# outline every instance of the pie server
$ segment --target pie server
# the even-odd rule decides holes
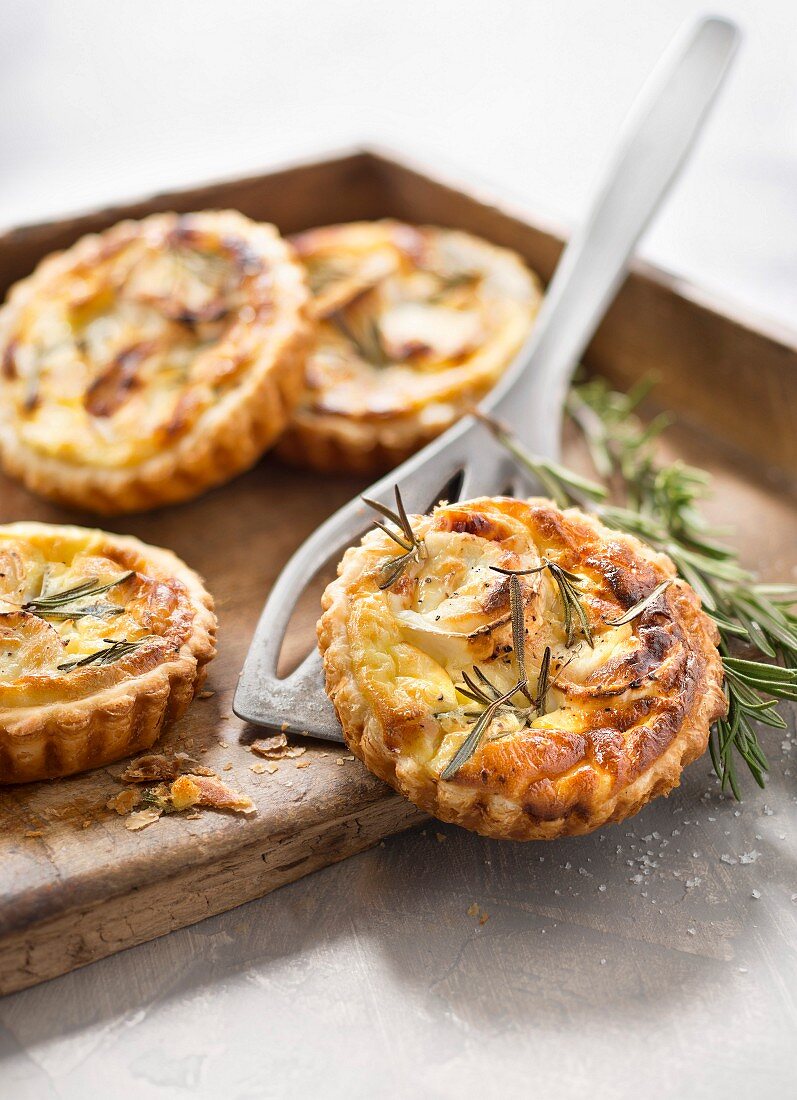
[[[632,250],[681,167],[704,122],[741,37],[733,22],[709,17],[698,22],[663,58],[634,107],[584,227],[573,237],[560,260],[531,335],[500,382],[480,405],[496,416],[539,456],[558,457],[564,401],[573,368],[597,327],[623,279]],[[233,706],[236,715],[250,723],[334,741],[344,740],[335,712],[324,691],[320,655],[316,649],[289,676],[279,678],[276,670],[284,636],[298,598],[317,571],[355,542],[372,526],[372,511],[357,498],[332,515],[297,550],[276,581],[261,616],[238,683]],[[451,501],[496,494],[527,495],[536,490],[532,478],[521,474],[506,451],[475,418],[470,415],[367,490],[367,496],[390,505],[394,486],[398,483],[408,512],[423,513],[443,497]]]

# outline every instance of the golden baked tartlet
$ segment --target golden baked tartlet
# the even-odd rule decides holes
[[[145,545],[137,539],[78,527],[24,522],[0,526],[0,783],[19,783],[67,775],[103,765],[152,746],[166,726],[182,714],[202,684],[207,663],[213,658],[216,623],[212,601],[198,576],[170,551]]]
[[[378,529],[345,554],[337,577],[325,591],[319,636],[328,692],[338,713],[348,745],[369,769],[421,808],[442,819],[500,839],[546,839],[583,833],[626,817],[678,784],[682,768],[705,751],[711,723],[726,711],[716,627],[669,559],[575,509],[562,511],[545,499],[482,498],[437,509],[388,528],[401,537],[404,547]]]
[[[305,394],[277,450],[289,461],[323,470],[371,472],[391,468],[446,429],[495,384],[527,336],[541,300],[540,283],[516,254],[461,231],[412,226],[388,220],[324,227],[300,234],[291,239],[308,272],[317,326],[315,349],[307,361]]]
[[[15,285],[0,313],[0,456],[4,468],[33,491],[58,502],[107,514],[139,510],[189,498],[249,468],[281,432],[300,393],[311,328],[306,318],[308,295],[303,269],[273,226],[256,224],[233,210],[185,214],[162,214],[120,223],[101,234],[84,237],[68,250],[45,258],[31,276]]]

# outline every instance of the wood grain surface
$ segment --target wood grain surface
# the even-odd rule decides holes
[[[0,794],[0,993],[19,989],[235,906],[420,821],[421,815],[333,745],[309,742],[302,760],[284,760],[274,775],[253,773],[246,745],[257,733],[232,716],[231,703],[238,673],[266,593],[293,549],[324,517],[363,487],[359,482],[287,470],[268,457],[252,472],[194,502],[159,512],[112,521],[108,527],[172,549],[203,575],[216,599],[220,622],[219,655],[209,671],[210,698],[197,701],[163,744],[190,751],[253,799],[259,812],[250,820],[206,812],[197,820],[167,817],[142,832],[132,833],[104,804],[118,789],[123,764],[62,781],[3,790]],[[737,521],[741,549],[748,562],[774,578],[792,576],[797,529],[792,485],[795,451],[793,412],[797,402],[797,357],[791,336],[759,330],[700,301],[698,293],[677,287],[661,273],[643,272],[629,280],[587,358],[613,377],[628,381],[655,369],[662,375],[661,400],[683,416],[668,446],[714,473],[717,493],[713,508],[718,519]],[[394,214],[422,222],[457,224],[519,249],[546,277],[562,244],[551,232],[387,159],[359,153],[335,161],[171,196],[62,223],[16,231],[0,241],[0,281],[5,285],[29,270],[38,257],[91,229],[157,209],[234,206],[291,230],[322,222]],[[0,477],[0,522],[23,519],[94,524],[93,517],[59,510]],[[294,655],[310,642],[312,612],[291,630]]]

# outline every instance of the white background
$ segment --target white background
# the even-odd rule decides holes
[[[4,1100],[70,1100],[92,1096],[245,1098],[493,1095],[589,1095],[597,1099],[656,1094],[669,1098],[786,1094],[793,1081],[794,905],[761,887],[793,858],[793,786],[752,798],[741,809],[716,800],[705,760],[691,769],[688,787],[629,824],[632,847],[660,820],[683,831],[649,884],[631,888],[623,856],[609,861],[619,830],[543,849],[503,846],[445,828],[446,842],[416,831],[240,909],[0,1002],[0,1097]],[[582,218],[594,175],[640,85],[680,23],[703,8],[690,0],[402,0],[334,0],[244,3],[191,0],[3,0],[0,40],[0,222],[9,225],[225,175],[369,138],[457,167],[569,225]],[[704,140],[643,247],[648,258],[794,326],[797,297],[797,13],[794,0],[725,0],[722,11],[742,23],[747,38]],[[766,860],[734,868],[691,848],[689,821],[710,811],[720,851],[765,850]],[[656,985],[613,930],[611,911],[638,925],[639,943],[655,962]],[[492,917],[483,929],[465,913],[474,900],[487,904]],[[558,923],[558,906],[570,906],[578,919]],[[688,893],[687,876],[701,875],[704,887]],[[711,891],[731,899],[724,907],[711,901]]]
[[[18,223],[168,187],[252,170],[280,160],[370,137],[467,170],[569,225],[582,217],[594,175],[636,92],[666,43],[685,19],[705,9],[693,0],[342,0],[300,0],[212,3],[194,0],[3,0],[0,69],[3,108],[0,112],[0,223]],[[642,249],[658,262],[786,322],[793,321],[797,299],[797,7],[793,0],[725,0],[722,11],[740,21],[747,35],[733,75],[697,154]]]

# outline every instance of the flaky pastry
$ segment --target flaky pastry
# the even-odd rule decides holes
[[[316,346],[307,363],[305,393],[289,428],[278,444],[279,453],[293,463],[318,469],[370,472],[391,468],[446,429],[495,384],[527,336],[540,301],[540,284],[515,253],[460,231],[414,226],[388,220],[324,227],[302,233],[291,240],[307,268],[317,325]]]
[[[562,511],[545,499],[483,498],[437,508],[428,516],[409,516],[414,541],[408,554],[380,529],[346,552],[337,577],[325,591],[319,637],[328,690],[350,748],[369,769],[425,811],[478,832],[499,838],[544,839],[583,833],[624,818],[678,784],[683,767],[705,751],[711,723],[726,712],[716,627],[669,559],[575,509]]]
[[[0,526],[0,784],[17,783],[62,776],[104,765],[154,744],[163,729],[182,714],[203,683],[206,665],[213,656],[216,624],[212,601],[198,576],[170,551],[145,545],[137,539],[83,528],[24,522]]]
[[[306,314],[308,295],[303,269],[273,226],[257,224],[232,210],[181,215],[162,214],[120,223],[102,234],[84,237],[66,251],[44,259],[31,276],[13,287],[0,314],[0,455],[4,469],[35,492],[58,502],[107,514],[138,510],[187,499],[248,469],[279,434],[299,396],[310,332]]]

